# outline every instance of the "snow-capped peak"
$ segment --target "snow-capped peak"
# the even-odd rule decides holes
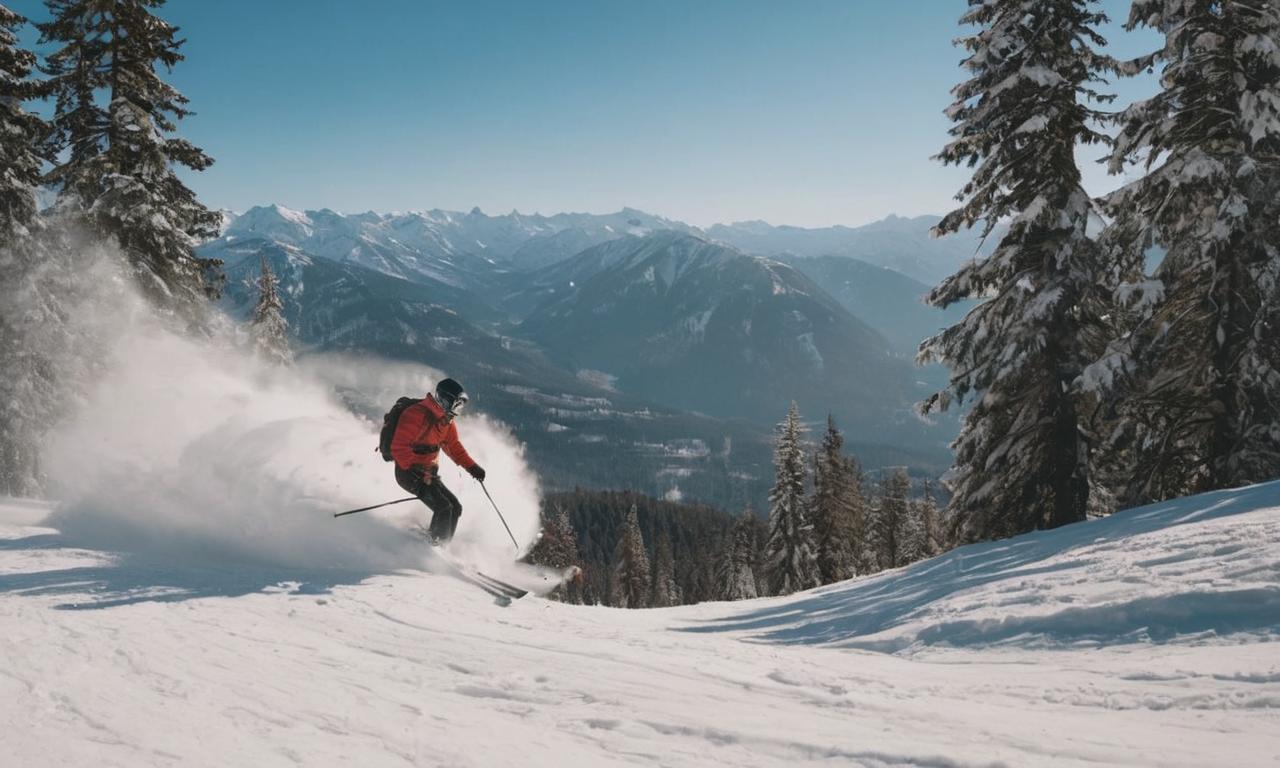
[[[255,206],[233,220],[227,228],[226,234],[244,237],[251,235],[296,245],[301,241],[312,236],[314,229],[314,222],[308,214],[276,204],[266,206]]]

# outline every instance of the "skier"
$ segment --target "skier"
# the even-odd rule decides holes
[[[423,502],[433,512],[428,534],[434,544],[443,544],[453,537],[462,509],[457,497],[443,484],[439,475],[439,454],[441,450],[478,481],[484,481],[486,473],[467,452],[459,440],[454,420],[468,402],[468,397],[461,385],[453,379],[447,378],[438,383],[435,392],[405,409],[400,416],[391,440],[391,453],[395,463],[395,479],[400,486]]]

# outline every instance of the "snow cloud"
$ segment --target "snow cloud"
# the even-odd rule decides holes
[[[84,302],[77,316],[101,346],[104,363],[78,412],[56,429],[45,450],[59,504],[51,523],[79,546],[194,560],[236,558],[264,564],[377,571],[426,565],[426,545],[408,532],[415,524],[429,521],[429,512],[418,501],[336,519],[332,513],[403,497],[389,465],[375,451],[381,414],[399,395],[423,395],[442,374],[424,366],[342,357],[315,357],[292,369],[272,368],[241,349],[229,322],[210,337],[194,339],[169,331],[117,280],[110,296]],[[489,473],[488,487],[523,547],[532,541],[538,529],[538,483],[508,430],[477,413],[459,419],[461,440]],[[442,477],[465,505],[452,553],[477,565],[510,561],[515,549],[477,483],[442,457]]]

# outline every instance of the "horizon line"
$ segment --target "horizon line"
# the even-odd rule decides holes
[[[901,219],[910,220],[925,218],[941,219],[944,215],[930,212],[907,215],[892,213],[858,224],[835,223],[818,226],[806,226],[783,223],[775,224],[763,218],[741,219],[730,222],[719,221],[708,225],[692,224],[686,220],[627,205],[617,210],[600,212],[586,211],[559,211],[547,214],[540,211],[522,212],[517,207],[506,213],[489,214],[476,205],[466,211],[438,207],[399,209],[379,211],[371,208],[363,211],[345,211],[327,206],[298,208],[278,202],[254,204],[242,210],[223,207],[211,209],[219,212],[241,217],[253,210],[274,208],[293,213],[307,214],[328,212],[343,217],[366,215],[386,217],[440,213],[462,217],[478,215],[491,219],[512,216],[551,218],[558,216],[607,216],[621,214],[631,211],[655,217],[705,231],[718,226],[728,227],[746,224],[763,224],[770,227],[815,230],[840,228],[857,229],[881,222]]]

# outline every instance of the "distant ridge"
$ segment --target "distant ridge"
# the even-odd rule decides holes
[[[895,354],[885,338],[795,267],[772,259],[748,255],[731,246],[689,233],[664,231],[641,237],[631,236],[596,246],[540,274],[529,288],[539,304],[519,328],[567,368],[597,370],[615,377],[620,391],[717,416],[772,424],[793,398],[809,413],[835,412],[854,433],[894,434],[907,442],[919,442],[924,430],[918,421],[905,417],[916,396],[914,367]]]
[[[530,271],[563,261],[590,247],[628,235],[644,235],[667,229],[717,240],[754,255],[800,257],[841,256],[892,269],[931,287],[980,252],[978,232],[962,232],[942,238],[932,238],[931,229],[941,218],[935,215],[891,216],[864,225],[809,228],[750,220],[701,228],[629,207],[607,214],[574,213],[526,214],[517,211],[491,216],[474,206],[468,213],[438,209],[386,213],[370,212],[346,214],[329,209],[298,210],[275,204],[254,207],[242,213],[224,212],[224,240],[256,237],[301,248],[311,254],[339,261],[351,261],[396,276],[411,278],[418,274],[446,282],[491,269]]]
[[[836,226],[821,228],[806,228],[790,226],[774,226],[762,221],[750,221],[709,227],[707,235],[750,253],[771,256],[790,256],[802,258],[833,256],[852,258],[877,266],[892,269],[929,286],[937,284],[966,261],[983,252],[980,231],[968,230],[936,239],[930,232],[942,217],[931,215],[906,217],[892,215],[858,227]],[[989,248],[993,239],[984,245]]]

